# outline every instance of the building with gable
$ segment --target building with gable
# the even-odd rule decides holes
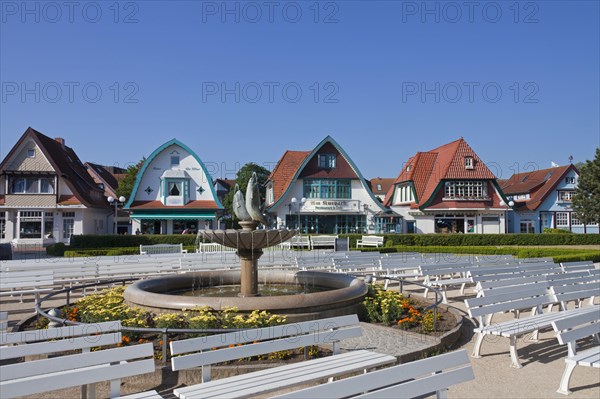
[[[508,179],[499,182],[501,187],[507,198],[515,203],[514,212],[509,213],[509,232],[520,233],[541,233],[546,228],[558,228],[568,230],[577,233],[598,233],[598,224],[584,226],[573,214],[571,199],[575,193],[579,176],[579,172],[574,165],[567,165],[515,174]]]
[[[205,166],[198,156],[188,146],[173,138],[159,147],[146,159],[136,178],[131,196],[123,208],[129,210],[132,223],[132,231],[139,231],[144,234],[169,234],[192,233],[200,229],[211,228],[222,212],[223,208],[215,192],[212,178],[208,173]]]
[[[267,180],[266,195],[267,212],[271,215],[274,227],[299,229],[305,234],[324,234],[369,233],[396,231],[402,219],[389,212],[373,194],[369,188],[367,183],[354,163],[338,143],[328,135],[312,151],[286,151]]]
[[[110,225],[113,215],[104,195],[104,190],[98,187],[72,148],[68,147],[62,138],[53,139],[29,127],[9,152],[0,165],[0,239],[18,244],[50,244],[56,242],[68,242],[73,234],[105,234],[110,232]]]
[[[392,185],[394,184],[396,178],[385,178],[377,177],[369,180],[369,185],[375,197],[379,199],[383,202],[387,193]]]
[[[386,196],[384,204],[404,217],[404,233],[506,233],[506,213],[510,209],[494,175],[463,138],[426,152],[418,152],[407,161]]]

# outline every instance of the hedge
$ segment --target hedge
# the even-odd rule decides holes
[[[405,246],[485,246],[508,245],[530,246],[547,245],[600,245],[600,234],[444,234],[384,234],[384,246],[388,247]],[[356,247],[356,240],[361,238],[363,234],[344,234],[339,237],[348,237],[351,249]]]
[[[195,245],[196,235],[190,234],[158,235],[150,235],[145,234],[141,235],[75,235],[71,237],[70,248],[89,248],[138,247],[140,245],[167,244],[182,244],[185,246],[191,246]]]
[[[369,248],[361,249],[362,252],[370,252],[374,251],[387,252],[407,252],[430,253],[440,253],[449,258],[454,258],[457,256],[480,255],[486,255],[490,256],[499,255],[512,255],[521,258],[552,257],[555,263],[577,261],[587,261],[600,262],[600,251],[585,249],[553,248],[527,248],[519,247],[463,246],[400,246],[396,247],[390,247],[380,248]]]
[[[111,256],[139,255],[139,247],[114,247],[110,248],[88,249],[78,249],[68,250],[64,251],[64,257],[88,257]],[[187,249],[189,253],[193,253],[196,249],[195,245],[188,246],[184,245],[184,249]]]

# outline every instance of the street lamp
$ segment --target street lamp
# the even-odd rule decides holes
[[[114,212],[114,226],[113,233],[117,235],[117,220],[118,214],[117,216],[118,210],[118,204],[121,203],[121,204],[125,203],[126,199],[124,196],[119,196],[118,200],[111,196],[110,195],[107,199],[110,204],[114,204],[115,211]]]

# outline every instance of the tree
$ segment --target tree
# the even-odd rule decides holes
[[[127,169],[125,175],[119,182],[117,190],[116,189],[117,196],[124,196],[127,200],[131,197],[136,178],[139,171],[147,158],[143,157],[138,163],[134,165],[130,165]]]
[[[573,208],[576,218],[580,220],[584,225],[584,233],[587,233],[586,225],[600,222],[600,148],[597,148],[594,160],[587,160],[581,168],[576,190],[572,200]]]
[[[257,173],[261,202],[263,204],[266,197],[266,189],[265,184],[270,174],[269,170],[252,162],[246,164],[241,168],[239,170],[236,175],[236,183],[240,188],[245,197],[248,182],[251,177],[253,172]],[[231,215],[231,225],[227,227],[236,227],[237,221],[232,209],[233,196],[235,193],[235,187],[232,187],[223,200],[223,205],[227,214]]]

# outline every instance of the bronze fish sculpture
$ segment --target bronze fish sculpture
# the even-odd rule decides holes
[[[268,227],[268,222],[267,218],[261,211],[260,195],[259,192],[258,179],[255,171],[253,173],[248,183],[246,194],[246,209],[248,214],[250,215],[251,219],[259,222]]]
[[[241,191],[238,185],[236,183],[235,190],[236,190],[233,199],[232,205],[235,216],[240,220],[244,221],[248,221],[252,220],[252,219],[248,212],[246,208],[246,204],[243,193]]]

